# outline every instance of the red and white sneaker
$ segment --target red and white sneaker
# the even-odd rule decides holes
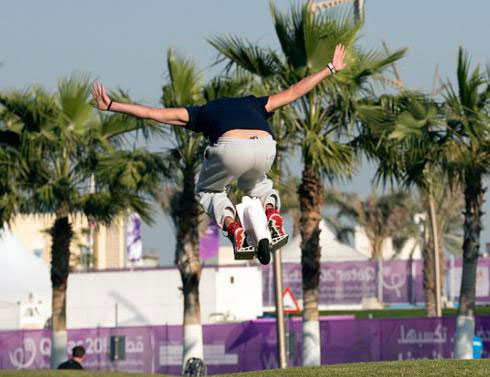
[[[255,248],[253,247],[247,246],[246,235],[244,230],[240,223],[235,220],[230,224],[226,227],[227,237],[229,238],[233,245],[234,254],[235,260],[244,260],[253,259],[255,255]]]
[[[272,240],[271,247],[271,251],[275,250],[287,244],[288,240],[288,235],[284,232],[283,225],[283,220],[277,209],[272,208],[268,208],[266,211],[266,215],[268,222],[268,226],[271,234]]]

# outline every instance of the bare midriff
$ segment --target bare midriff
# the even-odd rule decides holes
[[[247,139],[255,137],[259,138],[263,138],[271,135],[266,131],[262,130],[242,129],[235,129],[233,130],[228,131],[221,135],[221,137],[229,137]]]

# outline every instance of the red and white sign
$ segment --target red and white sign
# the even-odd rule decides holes
[[[284,312],[287,313],[297,313],[301,311],[301,310],[292,292],[289,288],[286,288],[283,293],[283,302]]]

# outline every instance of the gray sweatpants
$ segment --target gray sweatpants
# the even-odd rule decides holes
[[[280,209],[280,200],[278,191],[274,190],[272,182],[266,175],[272,166],[276,152],[276,142],[271,137],[247,139],[220,137],[215,145],[207,147],[198,181],[196,193],[198,199],[207,214],[222,228],[224,219],[228,216],[235,218],[236,212],[234,205],[227,197],[227,187],[233,179],[237,179],[238,186],[246,195],[260,199],[263,205],[271,204]]]

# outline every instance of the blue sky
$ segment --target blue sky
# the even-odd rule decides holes
[[[211,67],[217,54],[205,40],[210,36],[224,34],[235,34],[266,46],[278,47],[271,21],[268,0],[227,1],[223,0],[144,0],[138,1],[120,0],[88,1],[60,0],[2,0],[0,16],[0,89],[24,88],[33,83],[39,83],[49,89],[54,89],[58,79],[75,71],[86,72],[101,80],[110,88],[120,87],[128,90],[136,101],[157,106],[165,74],[165,52],[170,47],[175,47],[183,54],[195,60],[209,78],[219,73],[219,67]],[[381,40],[385,41],[391,49],[409,47],[409,54],[398,65],[403,80],[408,88],[430,91],[436,64],[440,65],[440,78],[454,80],[457,48],[462,44],[471,54],[473,63],[487,64],[490,60],[490,51],[487,41],[490,31],[490,2],[483,0],[462,1],[448,0],[366,0],[366,22],[362,33],[361,44],[366,48],[381,47]],[[169,222],[160,216],[155,229],[145,228],[144,236],[146,245],[160,251],[164,265],[173,262],[173,234]],[[348,188],[363,195],[369,192],[373,168],[365,166]],[[292,1],[275,0],[276,5],[286,9]],[[482,244],[490,240],[490,231],[486,228],[482,234]],[[484,215],[484,223],[490,222],[490,216]],[[160,142],[152,142],[158,147]],[[299,164],[294,164],[299,172]]]

